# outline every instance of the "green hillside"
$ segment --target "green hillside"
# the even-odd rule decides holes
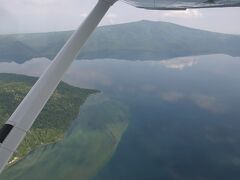
[[[159,60],[169,58],[184,56],[211,54],[219,53],[234,56],[240,56],[240,35],[230,35],[199,30],[185,27],[165,22],[140,21],[138,22],[100,27],[95,31],[82,50],[78,59],[110,58],[134,60]],[[69,32],[59,32],[43,33],[29,34],[7,35],[0,35],[0,61],[14,61],[21,63],[35,57],[45,57],[52,59],[64,44],[72,32],[68,31]]]
[[[73,120],[78,116],[79,110],[80,105],[83,104],[86,99],[89,95],[97,92],[96,90],[82,89],[68,85],[62,81],[42,111],[31,129],[28,133],[26,137],[15,155],[15,160],[23,157],[26,155],[36,147],[40,145],[51,143],[55,142],[63,138],[64,134]],[[25,96],[32,86],[37,79],[38,78],[29,77],[21,75],[7,74],[0,74],[0,125],[2,126]]]

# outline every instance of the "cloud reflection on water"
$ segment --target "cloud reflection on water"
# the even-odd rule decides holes
[[[181,101],[190,101],[199,107],[206,110],[210,112],[216,113],[220,113],[224,112],[225,108],[224,105],[219,102],[218,101],[216,97],[203,94],[199,94],[195,93],[190,94],[179,92],[162,92],[164,93],[160,93],[160,98],[164,100],[169,102],[174,103]]]
[[[231,88],[226,84],[230,78],[232,81],[239,77],[239,58],[234,58],[224,55],[210,55],[208,56],[203,56],[176,58],[171,60],[159,61],[129,61],[109,59],[95,60],[87,60],[75,61],[64,76],[63,80],[73,85],[86,88],[95,88],[108,93],[127,95],[132,98],[144,95],[145,96],[150,97],[155,94],[160,96],[160,101],[162,100],[174,103],[181,101],[190,101],[200,108],[211,112],[218,113],[225,112],[227,105],[220,100],[223,98],[215,94],[215,92],[224,91],[222,87],[228,87],[233,90],[237,87]],[[0,63],[0,73],[12,73],[23,74],[33,76],[39,76],[47,67],[50,63],[50,60],[46,58],[36,58],[22,64],[18,64],[13,62],[9,63]],[[219,84],[219,79],[226,83],[224,84]],[[207,91],[211,88],[211,93]],[[237,85],[232,83],[230,85]],[[232,63],[227,63],[229,61]]]

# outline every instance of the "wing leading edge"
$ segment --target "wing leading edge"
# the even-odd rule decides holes
[[[156,10],[183,10],[193,8],[207,8],[226,7],[240,7],[240,0],[121,0],[129,4],[139,8],[149,9]]]

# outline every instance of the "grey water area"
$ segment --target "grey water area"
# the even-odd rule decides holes
[[[38,148],[23,160],[19,162],[6,174],[1,175],[0,179],[39,179],[43,178],[48,179],[81,179],[81,174],[78,174],[78,166],[82,161],[82,154],[81,147],[85,145],[80,142],[81,130],[81,118],[95,118],[104,106],[110,102],[117,108],[128,107],[130,115],[129,124],[113,156],[101,169],[98,173],[94,175],[94,179],[101,180],[175,180],[192,179],[231,180],[240,179],[240,58],[218,54],[210,55],[178,58],[162,61],[131,61],[108,59],[87,60],[75,61],[64,77],[64,81],[79,87],[99,89],[101,93],[91,96],[80,109],[80,115],[73,123],[62,142]],[[9,63],[0,63],[0,72],[24,74],[34,76],[39,76],[50,62],[47,58],[37,58],[23,64]],[[109,118],[110,112],[105,115]]]

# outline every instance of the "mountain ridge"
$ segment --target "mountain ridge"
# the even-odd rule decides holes
[[[240,52],[238,47],[240,47],[240,35],[235,35],[225,34],[196,29],[166,22],[156,21],[148,21],[144,20],[142,21],[134,22],[114,25],[102,26],[98,28],[92,35],[82,49],[80,54],[76,59],[96,59],[107,58],[133,60],[160,60],[178,57],[195,55],[218,54],[227,54],[231,56],[240,56]],[[40,57],[46,57],[52,60],[67,40],[73,31],[63,31],[61,32],[35,33],[6,35],[0,35],[0,62],[13,61],[18,63],[22,63],[33,58]]]

